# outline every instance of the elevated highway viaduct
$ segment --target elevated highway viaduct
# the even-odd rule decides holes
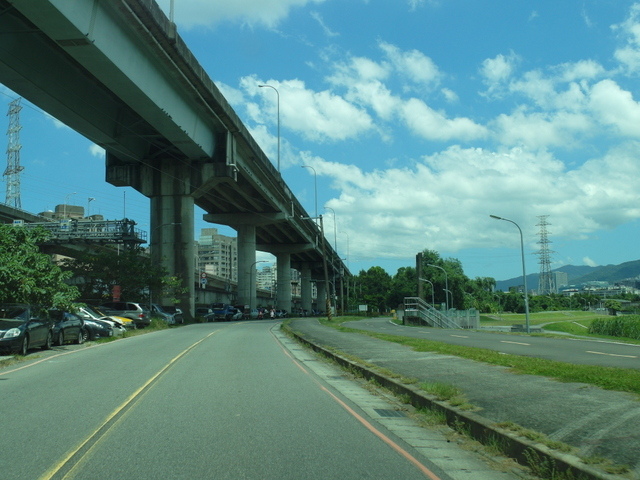
[[[290,267],[300,270],[302,281],[302,307],[311,310],[311,281],[316,281],[320,297],[326,295],[330,279],[349,272],[335,251],[325,242],[320,220],[310,218],[251,135],[184,43],[173,24],[153,0],[0,0],[0,82],[106,150],[106,181],[117,186],[131,186],[150,199],[150,244],[152,256],[172,274],[184,279],[185,291],[179,302],[184,312],[194,313],[194,213],[196,204],[206,212],[205,221],[234,227],[238,238],[238,302],[256,307],[254,276],[257,250],[273,253],[277,259],[277,307],[291,310]]]

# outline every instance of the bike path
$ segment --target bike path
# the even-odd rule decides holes
[[[454,385],[463,391],[469,402],[480,409],[474,413],[494,423],[512,422],[528,429],[543,433],[550,438],[570,445],[578,449],[579,455],[586,458],[600,457],[608,459],[616,464],[629,466],[631,471],[621,478],[640,479],[640,404],[636,395],[605,390],[590,385],[578,383],[565,383],[539,376],[514,374],[505,367],[490,365],[458,357],[429,352],[416,352],[408,347],[370,337],[359,333],[341,332],[333,328],[321,325],[315,317],[290,320],[290,328],[308,341],[355,357],[408,378],[414,378],[421,382],[432,382]]]

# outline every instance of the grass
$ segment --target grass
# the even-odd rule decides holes
[[[445,355],[452,355],[489,364],[507,367],[514,373],[544,376],[564,382],[572,382],[583,383],[609,390],[627,392],[640,395],[640,370],[584,365],[578,365],[538,358],[508,355],[495,351],[486,349],[453,345],[435,341],[350,329],[339,325],[344,322],[361,319],[363,317],[334,317],[331,322],[325,319],[321,322],[345,332],[352,332],[371,336],[375,338],[400,344],[418,351],[427,352],[433,352]],[[559,318],[558,312],[554,314],[547,313],[543,316],[547,319]],[[559,323],[572,323],[564,321]],[[568,329],[574,327],[564,326]]]

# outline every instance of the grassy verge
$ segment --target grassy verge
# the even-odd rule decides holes
[[[361,317],[338,317],[329,322],[325,319],[322,323],[347,332],[353,332],[371,336],[379,339],[404,345],[417,351],[426,351],[456,356],[486,363],[510,368],[514,373],[523,374],[539,375],[565,382],[575,382],[588,384],[609,390],[628,392],[640,395],[640,371],[636,370],[572,364],[544,359],[507,355],[495,351],[479,348],[458,346],[435,341],[370,332],[346,328],[339,325],[347,321],[359,319]]]

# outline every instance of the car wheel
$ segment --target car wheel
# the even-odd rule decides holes
[[[25,335],[22,342],[19,354],[22,356],[26,356],[28,351],[29,343],[29,339],[27,335]]]
[[[87,335],[86,329],[82,328],[78,333],[77,344],[82,344],[85,342]]]
[[[55,343],[56,346],[62,346],[64,343],[64,331],[62,330],[61,329],[58,335],[57,340]]]
[[[41,350],[46,350],[51,349],[52,344],[53,340],[53,336],[51,331],[49,331],[47,335],[47,337],[45,343],[41,348],[43,349]]]

